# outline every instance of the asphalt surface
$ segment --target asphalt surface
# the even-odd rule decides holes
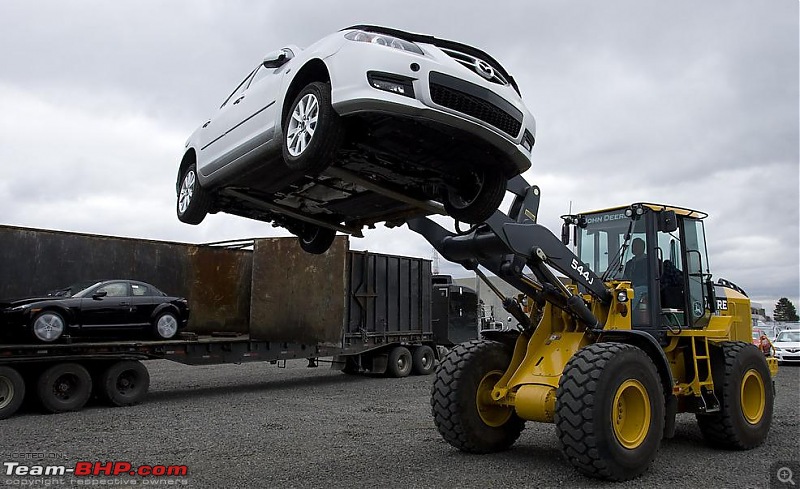
[[[654,464],[642,478],[616,485],[589,479],[576,472],[560,455],[554,425],[529,422],[518,442],[507,452],[483,456],[463,454],[442,441],[430,416],[429,391],[433,376],[398,379],[346,375],[322,366],[311,370],[302,362],[289,362],[286,369],[267,364],[191,367],[160,361],[146,362],[151,374],[151,393],[143,404],[119,409],[93,405],[80,412],[51,415],[39,414],[33,406],[0,423],[0,463],[15,461],[27,466],[64,464],[69,467],[80,461],[125,461],[137,464],[188,465],[186,478],[99,477],[95,478],[7,476],[5,464],[0,475],[0,487],[51,487],[83,485],[104,486],[149,485],[195,487],[594,487],[792,487],[788,482],[770,486],[770,477],[783,462],[799,463],[800,367],[782,367],[776,379],[777,395],[771,432],[764,446],[745,452],[719,451],[706,447],[692,415],[679,415],[676,438],[664,441]],[[795,470],[791,481],[800,484],[800,470]]]

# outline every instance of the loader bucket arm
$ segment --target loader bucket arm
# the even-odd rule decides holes
[[[469,270],[475,270],[479,265],[492,272],[521,292],[539,301],[545,300],[571,313],[586,324],[591,329],[601,329],[600,325],[581,297],[572,294],[548,267],[559,271],[584,288],[604,304],[610,304],[611,295],[600,278],[581,264],[580,260],[548,229],[535,223],[539,200],[539,187],[529,185],[520,175],[508,181],[507,189],[516,196],[509,210],[511,217],[498,210],[486,221],[463,235],[450,232],[427,217],[416,218],[407,221],[408,228],[424,237],[445,259],[460,264]],[[536,283],[523,274],[523,266],[528,266],[536,278]]]

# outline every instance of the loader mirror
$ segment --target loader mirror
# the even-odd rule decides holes
[[[660,211],[658,218],[658,231],[663,232],[670,233],[676,231],[678,228],[677,218],[674,211],[665,211]]]
[[[570,241],[570,225],[569,223],[565,221],[562,225],[561,236],[561,240],[564,245],[569,245]]]

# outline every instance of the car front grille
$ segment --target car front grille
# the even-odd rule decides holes
[[[430,91],[432,101],[438,105],[460,112],[480,120],[496,128],[515,139],[522,127],[522,113],[512,105],[493,92],[460,79],[436,72],[430,72]]]
[[[468,54],[453,49],[443,48],[439,48],[446,54],[467,68],[477,73],[491,82],[507,86],[508,82],[498,70],[490,65],[492,64]]]

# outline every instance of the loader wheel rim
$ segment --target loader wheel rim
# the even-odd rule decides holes
[[[513,412],[511,407],[499,405],[493,401],[491,394],[496,384],[503,377],[503,372],[499,370],[495,370],[486,374],[481,380],[478,386],[476,394],[476,404],[479,416],[486,425],[494,428],[502,426],[511,418]]]
[[[612,407],[612,423],[617,440],[622,446],[628,449],[634,449],[639,447],[647,437],[651,420],[651,409],[649,396],[646,389],[642,383],[634,379],[629,379],[622,383],[616,391]]]
[[[747,422],[751,424],[756,424],[760,422],[764,414],[766,402],[765,399],[765,389],[763,380],[760,374],[754,369],[750,369],[744,375],[741,384],[741,406],[742,412]]]

